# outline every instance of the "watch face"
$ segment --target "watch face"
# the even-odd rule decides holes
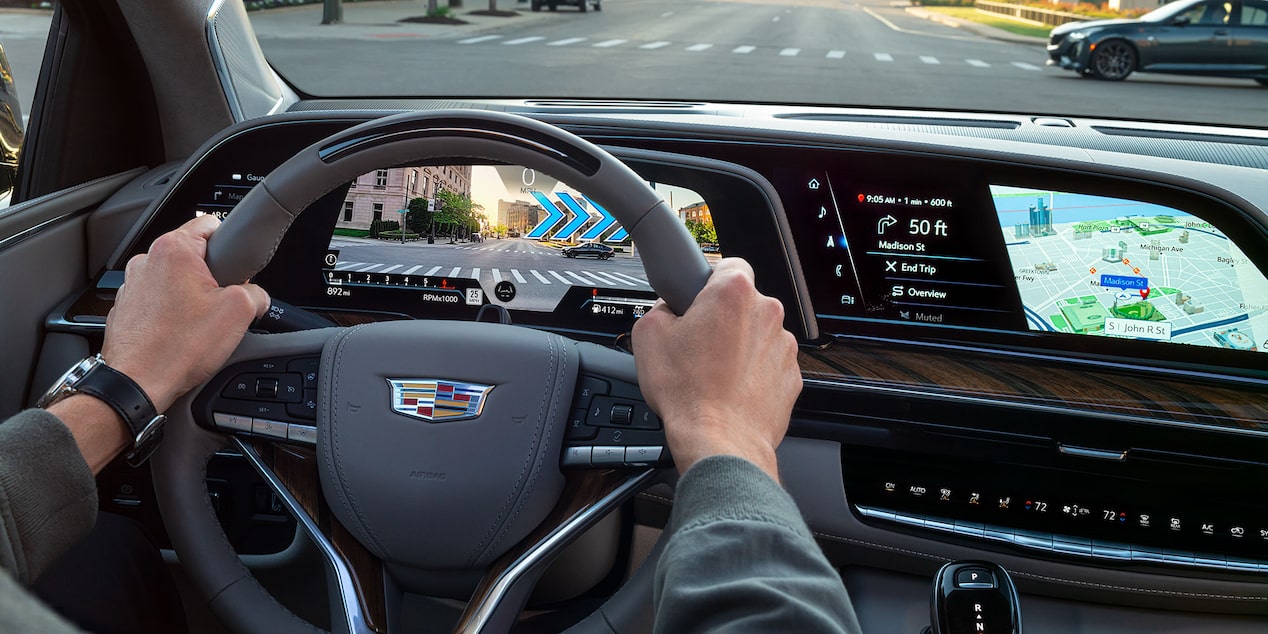
[[[66,371],[49,389],[40,399],[36,406],[43,408],[53,404],[74,392],[74,386],[94,367],[102,362],[100,354],[91,357],[85,358]]]

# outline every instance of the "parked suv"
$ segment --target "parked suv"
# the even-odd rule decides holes
[[[592,242],[562,249],[562,254],[566,257],[570,258],[583,257],[595,257],[602,260],[610,259],[614,255],[615,251],[612,247],[599,243]]]
[[[577,6],[580,12],[586,12],[591,5],[595,11],[602,11],[602,0],[531,0],[531,11],[540,11],[543,6],[548,7],[550,11],[555,11],[559,5],[568,5]]]

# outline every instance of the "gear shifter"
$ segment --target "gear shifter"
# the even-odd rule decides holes
[[[944,565],[935,578],[932,602],[932,634],[1021,634],[1018,594],[1010,576],[1001,566],[985,561],[957,561]]]

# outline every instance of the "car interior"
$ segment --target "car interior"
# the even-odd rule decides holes
[[[29,408],[66,368],[98,350],[126,262],[162,234],[203,213],[225,220],[208,247],[208,265],[222,284],[255,280],[275,301],[217,376],[169,409],[162,446],[140,469],[117,462],[98,477],[100,510],[136,518],[160,545],[182,593],[191,631],[475,632],[650,631],[652,583],[677,480],[660,421],[639,392],[628,333],[657,297],[681,314],[707,279],[715,254],[702,252],[663,192],[691,192],[711,210],[720,255],[751,262],[759,290],[784,304],[785,327],[797,337],[804,386],[779,454],[782,482],[844,582],[864,632],[919,634],[948,613],[962,617],[961,592],[988,596],[990,631],[1210,633],[1265,631],[1268,614],[1268,134],[1259,128],[1001,113],[810,105],[581,99],[320,97],[304,94],[269,67],[241,0],[64,0],[56,5],[39,77],[14,77],[35,86],[10,204],[0,211],[0,327],[5,332],[0,417]],[[593,267],[593,277],[501,271],[520,296],[446,268],[353,266],[337,225],[358,176],[401,166],[530,172],[559,181],[547,194],[581,220],[611,216],[629,236],[612,260],[551,258],[550,265]],[[638,256],[643,274],[603,268]],[[537,240],[486,237],[480,248]]]

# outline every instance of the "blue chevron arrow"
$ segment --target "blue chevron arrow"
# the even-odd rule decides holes
[[[617,231],[606,239],[605,238],[604,242],[622,242],[628,238],[628,234],[626,230],[622,227]]]
[[[577,216],[562,229],[554,234],[553,238],[565,240],[580,230],[591,217],[570,194],[564,192],[560,192],[556,194],[566,207]]]
[[[532,191],[531,194],[543,207],[547,215],[539,224],[526,234],[526,237],[532,239],[541,239],[555,226],[567,216],[558,209],[555,204],[538,191]]]
[[[579,238],[583,241],[590,241],[598,238],[613,225],[616,223],[616,219],[602,207],[587,197],[584,197],[594,209],[601,216],[600,220]]]

